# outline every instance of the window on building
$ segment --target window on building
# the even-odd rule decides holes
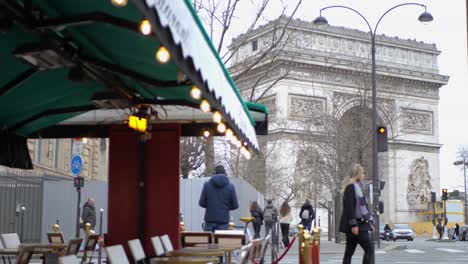
[[[41,139],[37,139],[35,142],[35,155],[34,159],[35,163],[41,163],[42,141]]]
[[[258,44],[257,40],[253,40],[252,43],[252,51],[256,51],[258,48]]]

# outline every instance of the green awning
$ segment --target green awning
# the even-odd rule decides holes
[[[200,87],[204,98],[208,100],[213,108],[220,111],[228,126],[254,149],[259,150],[254,126],[266,122],[267,112],[263,112],[263,119],[256,123],[247,106],[242,100],[237,89],[188,1],[129,1],[125,7],[116,7],[108,0],[83,0],[77,1],[47,0],[25,1],[0,1],[0,21],[13,21],[2,25],[0,36],[0,65],[2,69],[0,76],[0,125],[4,131],[28,137],[45,136],[50,132],[55,136],[63,135],[72,136],[70,128],[79,124],[71,122],[84,116],[101,111],[122,111],[138,105],[150,105],[163,113],[162,107],[170,107],[174,112],[175,118],[154,121],[179,123],[189,126],[188,120],[193,124],[208,123],[210,119],[191,120],[176,118],[190,110],[199,115],[198,105],[201,101],[190,98],[189,91],[194,84]],[[160,64],[155,59],[155,53],[162,44],[170,50],[172,60],[166,64]],[[155,33],[145,37],[137,29],[142,18],[149,18],[153,25]],[[92,130],[91,126],[102,127],[103,123],[97,121],[85,124]],[[86,132],[87,128],[80,125],[80,133]],[[123,124],[125,117],[115,121]],[[187,78],[180,78],[182,71]]]

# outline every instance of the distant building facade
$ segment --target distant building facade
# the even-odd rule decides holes
[[[326,26],[316,26],[309,22],[294,19],[287,25],[288,18],[282,17],[246,34],[237,37],[229,48],[234,52],[230,70],[244,98],[263,103],[269,107],[269,134],[266,146],[267,151],[265,175],[252,175],[252,178],[265,179],[257,189],[266,189],[266,195],[286,197],[295,192],[295,203],[300,204],[307,198],[329,205],[341,190],[348,167],[353,162],[361,162],[365,167],[368,179],[372,179],[371,170],[371,139],[370,38],[368,33],[340,27]],[[434,44],[430,44],[379,35],[377,39],[376,55],[377,63],[377,88],[379,124],[388,127],[389,151],[379,154],[379,175],[386,184],[381,196],[385,204],[385,212],[382,217],[385,222],[411,222],[420,221],[418,213],[426,209],[430,191],[438,191],[440,186],[439,157],[440,150],[438,113],[439,89],[448,82],[448,77],[439,74],[437,57],[440,53]],[[266,49],[270,51],[259,63],[254,63]],[[282,40],[271,48],[284,32]]]
[[[28,139],[28,147],[35,171],[48,174],[68,176],[72,176],[70,169],[70,161],[72,157],[72,145],[75,139]],[[82,143],[82,155],[84,162],[81,176],[88,180],[103,181],[107,181],[108,177],[108,139],[85,139],[86,143]]]

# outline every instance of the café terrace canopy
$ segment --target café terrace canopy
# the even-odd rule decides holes
[[[2,0],[0,4],[0,142],[13,135],[32,138],[89,137],[106,137],[110,126],[125,126],[126,119],[140,106],[150,107],[155,114],[151,121],[153,126],[163,123],[181,123],[183,137],[201,135],[204,129],[211,129],[216,134],[216,125],[212,120],[212,113],[202,112],[199,107],[202,99],[207,100],[211,107],[211,112],[218,111],[222,114],[223,121],[241,141],[255,151],[259,150],[256,134],[266,134],[268,110],[262,105],[244,102],[197,16],[188,0],[167,1],[161,0],[156,1],[96,0],[64,1],[60,0]],[[167,48],[171,57],[169,63],[159,63],[154,56],[161,47]],[[150,35],[140,33],[140,22],[147,18],[152,26]],[[202,94],[201,99],[194,99],[189,95],[193,86],[199,87]],[[122,1],[126,5],[118,6]]]

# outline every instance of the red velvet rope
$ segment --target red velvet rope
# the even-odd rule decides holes
[[[296,236],[294,236],[292,240],[281,256],[274,262],[271,264],[275,264],[279,263],[279,260],[280,262],[285,255],[286,255],[296,239]],[[253,262],[254,264],[258,264],[258,262],[254,261]]]

